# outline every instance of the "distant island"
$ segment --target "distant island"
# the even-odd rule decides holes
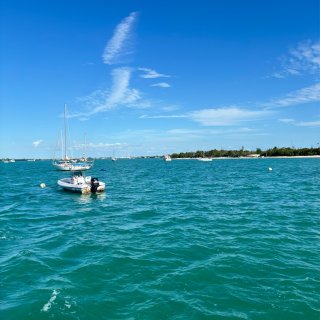
[[[243,147],[239,150],[219,150],[215,149],[206,151],[199,150],[195,152],[185,152],[175,153],[171,154],[171,158],[175,159],[184,158],[199,158],[203,157],[222,158],[234,158],[247,157],[251,158],[266,157],[287,157],[310,156],[320,156],[320,148],[293,148],[283,147],[281,148],[275,147],[271,149],[263,150],[259,148],[253,151],[251,150],[245,150]]]

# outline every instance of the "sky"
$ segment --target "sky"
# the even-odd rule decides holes
[[[69,155],[80,156],[86,147],[86,154],[93,157],[159,155],[170,153],[217,149],[248,149],[282,147],[318,147],[320,142],[320,48],[319,27],[320,15],[319,0],[196,0],[164,0],[160,1],[140,0],[87,0],[25,1],[1,1],[0,106],[0,158],[52,158],[60,155],[60,133],[63,127],[63,108],[67,104]]]

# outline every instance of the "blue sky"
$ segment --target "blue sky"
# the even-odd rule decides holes
[[[25,157],[52,158],[62,124],[63,105],[68,105],[70,137],[74,157],[81,154],[85,135],[88,155],[99,157],[109,156],[160,155],[167,153],[212,149],[267,148],[276,146],[317,147],[320,141],[320,73],[319,0],[275,1],[234,0],[144,1],[115,0],[67,1],[12,1],[1,2],[1,79],[0,158],[21,158]]]

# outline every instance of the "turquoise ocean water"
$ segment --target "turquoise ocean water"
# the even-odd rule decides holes
[[[160,159],[104,160],[97,160],[91,173],[107,183],[106,193],[99,195],[80,195],[61,191],[56,184],[57,179],[68,174],[53,170],[50,161],[0,163],[1,180],[0,229],[0,320],[39,319],[319,319],[320,305],[319,297],[320,287],[319,227],[320,207],[320,159],[265,159],[216,160],[212,162],[202,162],[194,160],[179,160],[166,163]],[[42,181],[48,185],[44,190],[38,186]]]

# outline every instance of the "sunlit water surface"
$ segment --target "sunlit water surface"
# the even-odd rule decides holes
[[[49,161],[1,163],[0,250],[0,319],[196,319],[319,319],[320,266],[319,258],[320,170],[320,159],[266,159],[215,160],[211,163],[192,160],[180,160],[165,162],[160,159],[121,159],[115,162],[108,160],[97,160],[90,174],[106,182],[106,193],[98,195],[78,195],[59,190],[56,180],[68,174],[54,170]],[[43,189],[38,186],[43,182],[48,186]]]

